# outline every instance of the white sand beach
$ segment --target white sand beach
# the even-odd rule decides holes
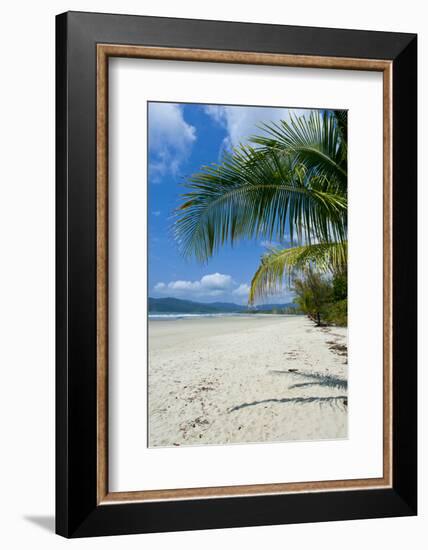
[[[149,443],[150,447],[306,440],[347,438],[347,329],[335,327],[318,328],[304,316],[258,315],[221,317],[198,317],[175,320],[149,320]]]

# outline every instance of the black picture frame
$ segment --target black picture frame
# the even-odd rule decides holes
[[[271,25],[73,12],[67,12],[56,17],[56,320],[56,533],[66,537],[77,537],[356,519],[415,515],[417,511],[417,297],[416,293],[417,273],[417,35],[411,34]],[[96,116],[96,45],[101,44],[137,45],[336,57],[391,61],[393,82],[392,135],[393,164],[392,227],[393,302],[392,319],[393,482],[391,488],[329,491],[222,498],[97,504],[97,472],[96,271],[96,173],[97,169]]]

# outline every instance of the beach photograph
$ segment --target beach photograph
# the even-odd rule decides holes
[[[148,373],[148,448],[332,440],[348,437],[348,404],[347,285],[347,111],[340,110],[187,103],[148,102]]]

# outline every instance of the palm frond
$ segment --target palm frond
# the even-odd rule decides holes
[[[225,158],[223,163],[206,166],[186,182],[188,192],[182,195],[183,202],[176,212],[176,218],[174,228],[175,236],[183,255],[194,255],[199,261],[205,261],[221,246],[228,242],[232,244],[242,238],[261,238],[281,240],[288,232],[292,240],[296,235],[300,241],[311,242],[315,239],[322,241],[342,241],[346,239],[347,223],[347,199],[335,182],[328,180],[326,176],[308,168],[305,164],[298,165],[288,156],[278,153],[275,149],[259,151],[251,147],[242,146]]]
[[[277,292],[281,289],[287,277],[289,278],[294,270],[302,270],[309,266],[316,266],[317,270],[321,272],[334,272],[339,270],[343,270],[347,263],[347,242],[331,242],[329,243],[320,243],[295,247],[286,249],[281,249],[273,248],[262,257],[259,267],[252,279],[249,297],[249,303],[253,304],[255,300]]]
[[[340,137],[342,142],[342,148],[345,155],[347,154],[347,140],[348,136],[347,111],[341,110],[334,110],[333,115],[335,118],[335,122],[338,129],[340,133]],[[344,159],[346,162],[346,155]]]
[[[264,131],[264,135],[252,136],[251,141],[266,150],[274,150],[293,157],[294,163],[303,164],[314,173],[325,176],[331,183],[336,182],[342,193],[346,194],[347,176],[347,163],[346,138],[344,134],[346,119],[346,112],[338,111],[333,114],[328,111],[312,111],[309,116],[295,117],[291,114],[289,122],[283,120],[278,123],[263,124],[259,127]]]

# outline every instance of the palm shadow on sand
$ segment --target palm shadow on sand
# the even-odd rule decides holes
[[[276,398],[266,399],[237,405],[229,409],[229,412],[234,412],[241,409],[267,403],[302,404],[318,403],[319,405],[328,404],[332,405],[335,404],[347,408],[347,395],[340,395],[338,396],[322,396]],[[300,377],[309,381],[289,385],[289,389],[316,386],[328,387],[338,389],[347,390],[348,384],[345,379],[323,373],[287,371],[275,370],[270,373],[277,374],[284,374],[296,377]]]
[[[340,404],[346,407],[347,401],[347,395],[342,395],[340,396],[316,397],[305,397],[285,398],[277,399],[279,398],[274,398],[251,402],[252,403],[244,403],[236,406],[229,409],[229,412],[234,412],[241,409],[248,407],[269,403],[298,404],[307,404],[311,403],[326,404]]]
[[[324,373],[289,371],[275,370],[271,373],[278,374],[285,374],[308,380],[307,382],[297,383],[289,386],[289,389],[302,387],[319,386],[329,387],[338,389],[347,390],[348,384],[347,380],[336,376]]]

